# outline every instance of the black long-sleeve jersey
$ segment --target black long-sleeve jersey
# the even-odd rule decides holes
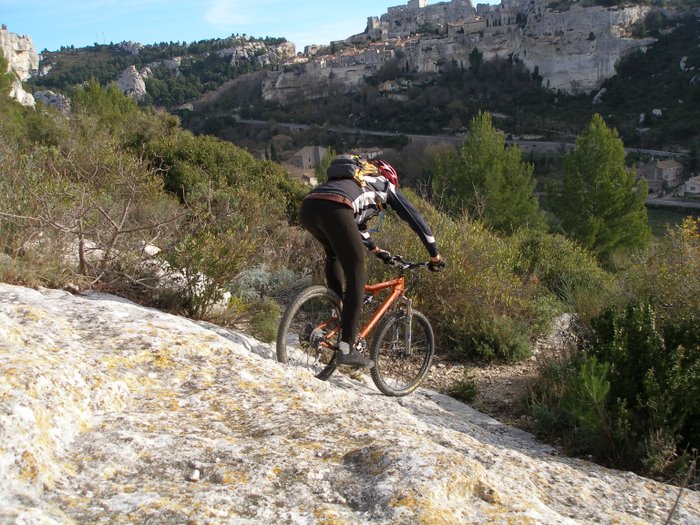
[[[393,209],[417,234],[428,251],[430,256],[434,257],[438,255],[437,245],[431,230],[421,215],[394,184],[381,175],[373,176],[363,176],[364,186],[359,185],[355,180],[342,178],[330,179],[313,189],[309,195],[331,195],[339,198],[353,209],[355,221],[358,225],[365,246],[369,249],[374,249],[376,245],[367,230],[367,221],[376,215],[387,205]]]

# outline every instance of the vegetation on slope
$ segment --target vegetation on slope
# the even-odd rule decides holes
[[[0,207],[0,277],[7,281],[54,286],[97,287],[189,315],[258,328],[260,337],[270,339],[280,307],[305,277],[321,281],[321,253],[317,245],[293,223],[303,190],[275,163],[259,160],[228,142],[184,130],[174,116],[139,107],[112,86],[106,89],[93,82],[75,90],[73,115],[69,120],[51,109],[24,109],[5,97],[0,100],[0,162],[5,175],[0,181],[0,192],[5,196]],[[625,255],[621,272],[603,270],[592,251],[561,235],[520,227],[498,234],[477,218],[451,210],[449,214],[408,191],[431,225],[450,267],[445,273],[413,283],[418,305],[434,321],[439,351],[455,359],[520,359],[529,355],[533,340],[548,330],[553,318],[563,312],[575,312],[581,320],[581,347],[573,351],[563,374],[549,376],[551,388],[542,392],[536,411],[563,423],[546,427],[569,435],[572,450],[582,453],[602,450],[601,459],[612,462],[620,459],[642,472],[676,472],[688,467],[686,452],[698,447],[696,428],[691,425],[686,386],[700,384],[697,362],[700,309],[693,283],[700,282],[697,264],[695,225],[687,225],[674,236],[686,257],[676,260],[664,246]],[[387,248],[414,258],[425,257],[411,230],[390,215],[376,237]],[[613,375],[631,350],[625,339],[605,339],[611,327],[622,326],[633,335],[644,329],[661,335],[644,346],[634,345],[639,370],[632,378]],[[612,421],[627,433],[611,447],[596,450],[591,436],[609,438]],[[646,394],[622,402],[611,394],[624,386]],[[386,276],[387,268],[372,260],[368,264],[372,277]],[[646,420],[651,406],[664,408],[661,419]],[[675,357],[661,364],[654,357],[665,349]],[[593,399],[566,393],[589,392],[589,385],[597,385]],[[155,257],[143,250],[152,244],[162,249]],[[627,326],[619,311],[632,311]],[[592,415],[608,414],[591,427]],[[653,448],[645,445],[655,435],[660,436]],[[679,303],[682,316],[669,315]],[[493,155],[507,155],[506,149],[496,148]]]
[[[139,71],[144,67],[149,66],[153,75],[145,80],[148,96],[143,100],[143,105],[154,105],[171,109],[199,97],[205,92],[217,88],[228,80],[266,67],[252,57],[233,61],[229,55],[218,55],[219,51],[254,43],[272,47],[287,41],[282,38],[267,38],[261,39],[235,35],[227,38],[206,40],[190,43],[172,42],[141,46],[137,54],[133,54],[119,44],[96,44],[86,48],[63,47],[58,51],[42,51],[42,68],[51,68],[47,74],[31,80],[29,84],[35,89],[49,89],[73,96],[76,87],[90,80],[95,80],[103,86],[115,81],[125,69],[132,65]],[[176,59],[179,63],[177,70],[171,65],[163,66],[161,62]]]

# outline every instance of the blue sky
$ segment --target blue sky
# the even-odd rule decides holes
[[[288,0],[85,0],[44,1],[0,0],[0,23],[5,24],[10,32],[30,36],[39,52],[45,49],[53,52],[62,46],[84,47],[97,43],[116,43],[129,40],[147,44],[175,41],[190,43],[199,40],[227,37],[235,33],[258,37],[283,37],[296,44],[297,51],[303,51],[304,46],[312,43],[327,44],[332,40],[339,40],[361,32],[365,29],[367,17],[383,15],[388,7],[405,4],[408,0],[356,0],[352,1]],[[497,4],[500,0],[478,0],[478,3]],[[429,4],[439,3],[429,0]]]

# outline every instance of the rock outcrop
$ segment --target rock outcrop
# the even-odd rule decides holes
[[[217,52],[217,55],[223,57],[229,57],[233,66],[241,62],[247,62],[254,65],[262,67],[272,64],[278,64],[294,58],[296,54],[295,44],[289,42],[285,42],[274,46],[269,46],[261,41],[255,41],[243,39],[235,39],[243,42]]]
[[[650,10],[649,6],[633,6],[622,8],[588,7],[577,4],[564,11],[553,11],[548,9],[545,2],[540,0],[532,3],[527,13],[527,21],[515,53],[531,72],[536,68],[548,87],[571,93],[585,93],[598,89],[604,81],[615,74],[615,66],[625,54],[652,44],[655,40],[651,38],[638,39],[630,37],[630,28],[636,22],[642,20]]]
[[[9,32],[6,26],[2,25],[0,29],[0,51],[8,62],[9,66],[8,71],[12,72],[16,78],[12,86],[10,96],[14,98],[24,105],[31,106],[35,105],[33,96],[25,91],[22,86],[21,82],[28,79],[37,70],[39,63],[39,56],[35,48],[31,37],[24,35],[19,35]]]
[[[132,97],[137,100],[142,100],[147,93],[144,78],[133,64],[123,71],[116,82],[121,91],[127,96]]]
[[[700,521],[700,493],[684,491],[674,507],[680,489],[630,474],[559,456],[527,434],[498,423],[447,397],[423,389],[399,400],[380,395],[365,375],[337,375],[323,383],[304,371],[280,365],[272,359],[272,348],[240,334],[148,309],[112,296],[92,293],[79,296],[56,290],[33,290],[0,283],[0,522],[7,523],[306,523],[392,524],[397,523],[526,523],[549,524],[608,523],[664,523],[674,508],[672,524],[689,524]]]
[[[138,55],[144,47],[141,43],[129,41],[124,41],[116,45],[118,48],[122,50],[131,55]]]
[[[34,93],[35,102],[40,102],[47,106],[57,108],[62,114],[69,114],[71,109],[71,100],[64,95],[56,93],[50,90],[42,90]]]

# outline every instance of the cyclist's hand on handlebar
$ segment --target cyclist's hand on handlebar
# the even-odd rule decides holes
[[[439,255],[436,261],[434,258],[431,258],[430,262],[428,263],[428,267],[430,271],[435,272],[439,272],[445,269],[446,265],[445,261],[441,257],[440,259]]]
[[[379,249],[375,252],[373,252],[375,256],[382,260],[385,264],[391,264],[392,262],[392,255],[388,251],[380,249]]]

